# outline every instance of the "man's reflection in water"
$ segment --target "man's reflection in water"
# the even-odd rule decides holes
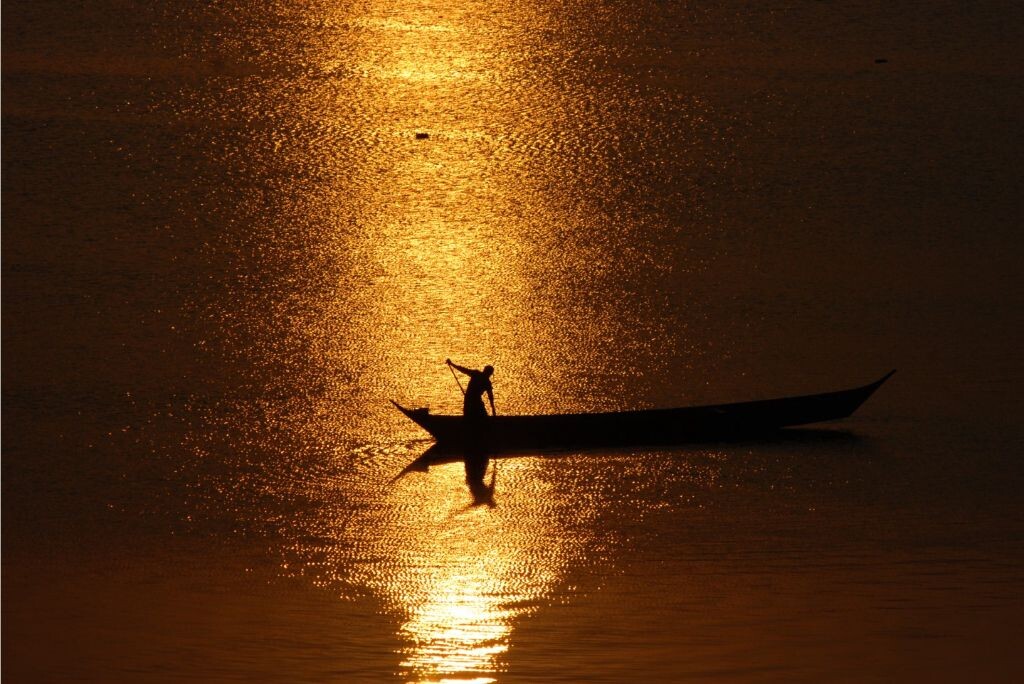
[[[472,506],[486,505],[493,508],[496,504],[494,497],[497,469],[497,463],[493,466],[489,485],[484,481],[489,461],[486,450],[478,445],[467,447],[464,458],[466,481],[473,498]]]

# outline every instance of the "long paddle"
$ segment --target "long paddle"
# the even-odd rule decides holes
[[[445,363],[448,367],[460,389],[464,397],[465,395],[465,390],[461,384],[461,382],[455,372],[450,363]]]

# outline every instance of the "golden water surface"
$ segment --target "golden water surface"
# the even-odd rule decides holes
[[[684,681],[1009,681],[1020,678],[1019,376],[1019,156],[1018,10],[1005,3],[787,3],[558,0],[228,0],[218,3],[44,0],[4,4],[4,673],[11,681]],[[472,494],[458,460],[399,475],[430,443],[389,401],[455,414],[463,399],[443,360],[478,368],[491,363],[499,414],[610,410],[746,400],[854,387],[895,366],[901,371],[847,423],[762,443],[524,454],[490,463],[491,501]]]
[[[241,402],[236,427],[273,452],[282,434],[265,430],[266,420],[303,445],[335,445],[340,460],[358,435],[394,440],[394,431],[416,437],[416,431],[374,405],[383,394],[457,411],[458,391],[440,362],[449,356],[469,365],[495,364],[498,389],[499,410],[559,410],[561,403],[619,407],[614,388],[624,370],[602,369],[601,350],[619,346],[622,325],[654,327],[634,353],[658,339],[658,321],[623,314],[617,280],[651,264],[643,254],[622,258],[626,240],[634,251],[637,225],[620,225],[600,208],[600,175],[621,151],[624,112],[640,104],[623,86],[589,83],[576,76],[595,39],[585,4],[574,7],[399,2],[343,8],[325,4],[293,16],[298,28],[285,32],[303,46],[298,76],[258,79],[267,90],[240,108],[266,127],[269,170],[256,170],[274,196],[245,192],[244,201],[262,202],[268,224],[250,248],[255,267],[282,269],[279,277],[261,279],[253,311],[213,310],[226,327],[227,343],[254,357],[258,381],[273,386],[261,402]],[[588,551],[598,502],[591,497],[565,499],[530,459],[504,465],[500,483],[537,507],[526,513],[498,494],[498,507],[470,506],[460,463],[383,486],[387,471],[378,467],[343,483],[315,480],[301,483],[302,494],[321,505],[282,526],[284,569],[337,592],[372,592],[400,616],[401,670],[409,681],[493,681],[505,662],[514,626],[565,587],[567,568]],[[262,483],[268,495],[289,498],[297,488]],[[592,394],[587,388],[601,369],[613,377]],[[379,460],[387,451],[371,446],[364,457]],[[239,173],[252,174],[251,160],[241,157]],[[558,387],[575,383],[575,395],[567,398]],[[401,447],[398,455],[416,456],[415,448]]]

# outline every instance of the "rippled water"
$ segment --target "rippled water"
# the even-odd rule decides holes
[[[4,675],[14,681],[682,681],[1009,681],[1019,678],[1022,619],[1021,398],[1018,186],[1021,10],[1011,3],[770,3],[552,2],[95,2],[68,6],[57,2],[7,3],[3,41]],[[399,476],[430,444],[387,400],[457,413],[462,398],[443,360],[492,365],[499,413],[597,411],[765,398],[863,385],[895,366],[900,372],[848,422],[759,442],[518,455],[493,462],[494,506],[475,505],[459,461]]]

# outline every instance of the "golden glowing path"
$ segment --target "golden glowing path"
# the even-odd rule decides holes
[[[515,622],[527,616],[554,591],[589,540],[584,533],[569,543],[565,533],[596,513],[593,507],[574,501],[561,510],[542,505],[529,514],[529,507],[539,501],[558,502],[555,484],[543,482],[537,471],[542,462],[527,459],[502,463],[498,484],[508,483],[507,493],[496,508],[470,506],[461,463],[433,468],[428,475],[415,474],[402,479],[377,504],[345,526],[344,533],[333,541],[338,549],[354,544],[360,557],[366,559],[344,583],[369,589],[405,618],[398,632],[403,641],[401,667],[408,681],[425,682],[456,681],[491,681],[503,668],[503,658],[510,648]],[[314,558],[316,550],[297,548],[300,557]]]
[[[318,181],[311,187],[295,182],[296,203],[305,214],[314,255],[298,277],[315,283],[288,305],[289,335],[313,366],[309,378],[288,378],[305,391],[312,410],[290,412],[284,423],[307,443],[334,445],[362,434],[370,443],[395,443],[395,434],[376,426],[392,424],[409,430],[399,415],[372,416],[367,429],[349,402],[362,391],[458,410],[459,396],[440,362],[448,356],[475,367],[491,362],[500,372],[497,383],[520,391],[498,396],[499,411],[516,411],[515,403],[553,394],[588,346],[577,343],[602,334],[601,316],[548,301],[546,292],[567,227],[602,220],[577,202],[570,210],[552,177],[535,177],[536,156],[558,150],[557,123],[565,94],[545,86],[525,94],[517,89],[536,65],[522,62],[523,40],[534,40],[553,20],[527,7],[504,7],[500,16],[482,6],[398,0],[351,9],[323,7],[313,26],[339,27],[337,44],[321,41],[309,88],[280,93],[295,102],[296,127],[322,126],[331,144],[312,146],[294,157],[297,178],[307,172]],[[375,594],[400,618],[400,667],[406,680],[418,682],[490,682],[503,670],[515,625],[551,595],[588,542],[586,521],[596,515],[594,503],[560,501],[556,483],[544,478],[542,462],[526,459],[502,465],[496,508],[471,507],[461,463],[410,476],[381,491],[392,473],[375,466],[346,480],[343,493],[330,482],[310,482],[304,495],[322,503],[316,518],[300,522],[286,551],[288,572],[306,576],[318,585]],[[574,334],[562,334],[569,316]],[[385,454],[373,452],[367,458],[384,461]]]

